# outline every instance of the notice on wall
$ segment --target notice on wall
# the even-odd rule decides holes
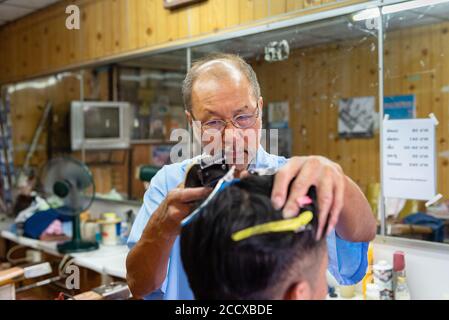
[[[268,103],[268,122],[269,128],[288,128],[289,126],[289,102],[287,101],[283,101],[281,102],[272,102]]]
[[[435,197],[436,193],[435,140],[435,128],[436,122],[432,117],[428,119],[386,120],[383,123],[383,188],[385,197],[422,200],[429,200]]]
[[[410,119],[415,118],[416,110],[415,95],[399,95],[395,96],[384,96],[384,114],[388,114],[390,120],[397,119]]]

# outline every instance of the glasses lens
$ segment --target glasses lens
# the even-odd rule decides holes
[[[237,115],[233,120],[234,123],[237,127],[242,128],[247,128],[253,126],[258,115],[258,108],[254,114],[245,114]]]
[[[256,115],[240,115],[234,118],[234,122],[238,128],[247,128],[253,125],[254,124],[255,116]]]
[[[203,129],[208,130],[208,129],[221,130],[226,126],[225,122],[221,120],[210,120],[203,124]]]

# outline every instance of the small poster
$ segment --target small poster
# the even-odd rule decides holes
[[[427,119],[389,120],[384,120],[383,131],[383,188],[385,197],[422,200],[430,200],[436,196],[435,135],[435,120],[431,118]]]
[[[284,101],[282,102],[272,102],[268,104],[268,116],[269,128],[288,128],[289,126],[289,103],[288,101]]]
[[[163,118],[151,117],[150,120],[149,129],[150,131],[149,135],[150,139],[164,140],[166,135],[166,131],[165,122]]]
[[[384,96],[384,114],[389,116],[389,120],[404,119],[412,119],[416,117],[415,95],[398,95],[396,96]]]
[[[151,149],[151,159],[152,165],[159,166],[163,167],[162,166],[170,163],[170,151],[172,147],[171,145],[153,145]]]
[[[149,128],[149,138],[152,139],[164,140],[167,134],[166,121],[168,113],[168,105],[164,103],[153,103],[151,106],[151,112]]]
[[[373,137],[374,133],[375,107],[375,97],[371,96],[365,97],[355,97],[344,99],[340,99],[339,104],[338,131],[341,138],[368,138]]]

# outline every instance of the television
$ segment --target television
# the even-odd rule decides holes
[[[90,149],[123,149],[128,148],[130,144],[131,120],[131,108],[129,103],[108,101],[104,102],[82,101],[72,101],[70,113],[71,133],[71,146],[72,150]]]

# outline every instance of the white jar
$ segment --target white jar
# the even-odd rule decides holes
[[[101,228],[101,232],[102,244],[105,245],[118,245],[117,224],[121,222],[121,218],[120,220],[115,213],[104,213],[103,215],[103,219],[99,221]]]
[[[374,283],[377,285],[379,292],[379,296],[381,300],[393,300],[393,269],[391,265],[386,261],[382,260],[373,266]]]

